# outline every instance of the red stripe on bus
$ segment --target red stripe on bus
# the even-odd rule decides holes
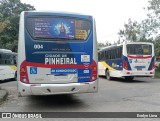
[[[145,59],[153,57],[151,56],[133,56],[127,55],[127,57],[137,59]]]
[[[23,64],[23,65],[28,66],[38,67],[47,68],[76,68],[81,69],[88,68],[92,68],[93,65],[91,64],[86,65],[84,64],[85,65],[81,64],[77,65],[79,64],[47,64],[37,63],[24,61]]]

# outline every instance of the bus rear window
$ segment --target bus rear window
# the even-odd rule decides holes
[[[128,55],[151,55],[152,53],[152,46],[147,44],[128,44],[127,47],[127,51]]]
[[[88,37],[91,31],[91,22],[87,20],[80,19],[76,19],[64,17],[29,17],[28,19],[27,17],[26,27],[29,33],[32,37],[33,39],[54,40],[86,40]]]

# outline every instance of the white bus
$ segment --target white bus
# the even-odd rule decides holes
[[[20,18],[19,36],[18,51],[18,91],[21,96],[32,95],[43,95],[66,94],[78,93],[93,92],[97,92],[98,88],[98,79],[97,68],[98,60],[97,45],[95,25],[95,21],[93,17],[89,15],[85,15],[66,13],[45,12],[43,11],[40,12],[36,11],[26,11],[21,13]]]
[[[153,77],[155,72],[155,61],[154,50],[154,46],[152,43],[142,42],[129,42],[125,41],[127,42],[123,42],[123,44],[115,45],[103,48],[98,53],[98,60],[99,58],[98,67],[98,75],[102,76],[100,75],[107,76],[105,77],[109,80],[113,77],[123,77],[128,80],[133,80],[134,77]]]
[[[10,50],[4,49],[0,49],[0,81],[2,80],[11,79],[12,79],[12,78],[16,80],[17,74],[17,53],[13,52]]]

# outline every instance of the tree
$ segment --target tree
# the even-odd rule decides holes
[[[157,36],[155,39],[154,43],[155,49],[155,54],[157,57],[160,56],[160,36]]]
[[[20,14],[22,11],[35,10],[35,8],[29,4],[21,3],[20,0],[1,0],[0,3],[0,48],[2,48],[11,49],[11,50],[16,52],[17,50],[18,40],[19,24],[19,20]]]
[[[98,45],[98,51],[100,49],[111,45],[112,44],[107,41],[103,42],[105,43],[99,42]]]
[[[125,29],[123,30],[119,30],[119,33],[118,33],[120,36],[120,38],[124,38],[124,39],[132,41],[136,41],[137,39],[137,32],[138,26],[136,21],[134,22],[133,23],[131,19],[128,19],[128,23],[126,24],[124,24]]]
[[[155,54],[160,56],[159,49],[160,51],[160,26],[159,28],[160,24],[160,0],[149,0],[148,3],[149,3],[147,7],[146,7],[148,11],[147,18],[138,23],[137,21],[133,21],[130,19],[129,19],[127,24],[124,24],[124,29],[118,31],[120,32],[118,33],[121,39],[122,37],[126,39],[126,40],[135,41],[139,41],[150,42],[154,43],[155,47]]]

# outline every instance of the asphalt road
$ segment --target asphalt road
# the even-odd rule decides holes
[[[0,106],[0,112],[62,112],[117,112],[160,112],[160,79],[146,78],[137,78],[133,81],[126,81],[122,79],[117,79],[110,81],[100,76],[99,81],[99,89],[98,93],[88,93],[82,94],[51,96],[38,96],[22,97],[18,97],[17,92],[17,82],[13,80],[0,82],[0,87],[6,89],[9,93],[8,99]],[[141,121],[159,121],[159,119],[153,118],[148,118],[130,119],[126,118],[124,119],[106,118],[108,119],[100,118],[84,118],[75,120],[79,121],[81,120],[86,121]],[[53,120],[64,121],[74,121],[74,118],[56,118],[52,119],[36,119],[39,121],[44,121],[42,120],[49,121]],[[16,121],[18,119],[11,119]]]
[[[18,97],[17,94],[17,82],[15,81],[4,81],[0,83],[0,86],[5,89],[8,90],[9,94],[7,101],[0,106],[0,111],[3,112],[1,111],[9,112],[7,111],[25,112],[29,111],[42,112],[48,111],[49,112],[55,112],[59,111],[66,112],[72,112],[70,111],[77,112],[160,112],[160,81],[159,79],[147,78],[137,78],[133,81],[126,81],[122,79],[116,79],[112,81],[106,80],[105,78],[101,77],[99,79],[99,89],[98,93],[88,93],[82,94],[66,95],[44,96],[40,96]]]

